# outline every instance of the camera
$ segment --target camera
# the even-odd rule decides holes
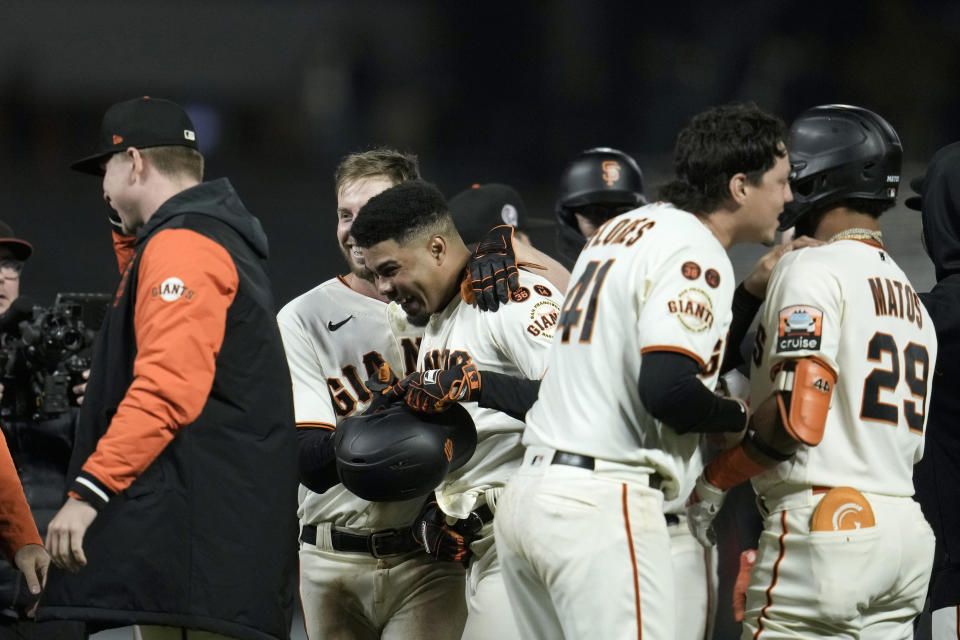
[[[90,367],[90,350],[112,297],[109,293],[59,293],[51,307],[33,305],[19,297],[0,319],[0,372],[6,389],[17,388],[21,391],[10,395],[16,406],[10,407],[5,393],[4,403],[14,416],[27,417],[39,421],[55,417],[69,410],[74,399],[71,387],[83,381],[82,372]]]

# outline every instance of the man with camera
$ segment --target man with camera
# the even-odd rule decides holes
[[[66,484],[66,473],[73,441],[76,409],[64,405],[62,412],[38,413],[39,390],[35,387],[38,379],[44,379],[41,372],[27,361],[20,323],[31,318],[32,307],[20,294],[20,275],[24,264],[34,251],[29,243],[15,236],[11,228],[0,220],[0,375],[0,426],[12,459],[12,467],[18,475],[40,536],[45,535],[48,524],[61,504]],[[86,638],[85,625],[77,622],[61,621],[39,623],[28,620],[40,594],[36,571],[24,566],[15,555],[14,566],[0,561],[0,639],[13,638],[72,640]],[[4,529],[17,525],[3,521]],[[46,553],[36,547],[48,563]],[[41,544],[38,536],[33,544]],[[28,545],[22,549],[34,550]]]

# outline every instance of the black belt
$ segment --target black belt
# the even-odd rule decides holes
[[[596,459],[593,457],[557,450],[552,457],[551,464],[559,464],[577,467],[589,470],[595,470],[596,466]],[[658,473],[653,473],[649,475],[649,488],[660,490],[662,482],[662,476]]]
[[[331,543],[334,550],[344,552],[367,553],[376,558],[404,554],[421,547],[414,539],[410,527],[399,529],[389,529],[374,532],[368,535],[353,534],[333,529],[331,533]],[[308,544],[316,545],[317,535],[317,527],[313,525],[303,525],[300,537],[301,541]]]

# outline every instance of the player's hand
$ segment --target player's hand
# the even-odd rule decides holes
[[[35,544],[27,544],[20,548],[14,556],[14,564],[23,574],[26,580],[30,594],[35,597],[34,603],[26,612],[28,617],[33,618],[41,591],[45,586],[48,570],[51,559],[49,554],[43,546]]]
[[[96,509],[85,501],[70,497],[48,525],[47,537],[45,545],[52,556],[53,563],[58,567],[76,573],[87,563],[83,550],[83,540],[85,533],[98,514]]]
[[[754,549],[748,549],[741,553],[740,558],[739,569],[733,589],[733,605],[734,617],[736,621],[742,622],[745,609],[746,599],[746,593],[749,583],[751,570],[755,563],[757,558],[757,551]]]
[[[802,236],[775,246],[762,256],[757,262],[744,281],[744,286],[749,293],[760,300],[765,299],[767,286],[771,275],[774,268],[781,258],[789,252],[796,249],[824,245],[824,242],[806,236]]]
[[[470,362],[457,365],[448,369],[436,369],[412,373],[395,385],[403,396],[408,406],[412,409],[427,413],[438,413],[444,411],[456,402],[470,402],[479,400],[481,389],[481,377],[474,363]]]
[[[405,390],[396,386],[397,378],[393,373],[387,363],[382,363],[376,374],[366,381],[365,385],[373,397],[364,414],[372,414],[384,410],[392,404],[400,400]]]
[[[490,230],[481,240],[468,263],[471,283],[476,305],[483,311],[496,311],[501,303],[507,303],[512,292],[519,289],[518,267],[514,247],[514,227],[510,225],[500,225]]]
[[[688,500],[686,509],[688,526],[693,536],[705,547],[712,547],[716,542],[716,536],[713,526],[713,521],[721,509],[726,493],[709,483],[702,474],[697,481],[695,488]]]
[[[76,398],[76,403],[78,406],[82,405],[87,385],[87,380],[89,379],[90,369],[86,369],[80,374],[84,382],[83,382],[72,387],[72,390]]]
[[[413,525],[412,532],[415,541],[422,546],[425,552],[437,560],[467,564],[472,554],[470,544],[476,539],[476,535],[482,525],[479,517],[472,513],[470,518],[464,520],[448,519],[438,506],[435,500],[430,500],[424,506]]]

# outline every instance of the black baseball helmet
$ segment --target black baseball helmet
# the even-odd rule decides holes
[[[555,208],[557,223],[558,244],[562,257],[571,265],[584,246],[585,239],[579,230],[574,213],[587,207],[598,205],[609,209],[609,217],[613,217],[619,209],[633,208],[647,203],[643,193],[643,175],[635,160],[624,152],[608,147],[598,147],[584,151],[567,166],[561,177],[560,192]]]
[[[430,414],[415,412],[401,402],[376,413],[347,417],[337,426],[333,442],[339,479],[347,489],[363,499],[374,502],[400,501],[427,495],[436,488],[447,474],[465,464],[476,450],[477,438],[475,426],[469,412],[457,403],[442,413]]]
[[[847,105],[825,105],[812,108],[801,114],[791,125],[788,141],[789,156],[791,164],[791,187],[794,199],[786,205],[780,217],[780,231],[795,226],[802,217],[825,206],[848,199],[863,199],[894,202],[898,192],[902,158],[902,147],[897,133],[887,121],[877,114],[864,108]]]

